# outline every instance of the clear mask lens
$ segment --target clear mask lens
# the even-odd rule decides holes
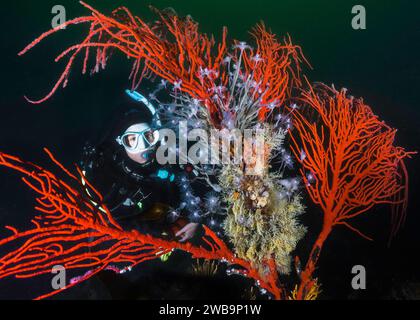
[[[158,142],[159,137],[159,133],[157,130],[153,131],[150,127],[140,131],[131,131],[127,130],[122,136],[117,138],[117,142],[122,145],[123,145],[127,152],[134,153],[142,152],[147,150],[153,146]]]
[[[139,135],[137,134],[124,134],[122,138],[122,142],[124,147],[130,149],[135,149],[138,147],[139,139]]]

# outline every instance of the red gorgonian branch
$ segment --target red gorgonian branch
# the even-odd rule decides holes
[[[392,237],[404,221],[408,190],[408,175],[403,161],[413,153],[394,145],[396,130],[390,127],[380,120],[362,100],[347,96],[345,88],[340,91],[322,85],[313,87],[308,84],[310,90],[303,92],[301,102],[309,109],[293,112],[295,130],[291,132],[292,150],[302,165],[301,172],[307,190],[313,202],[321,207],[323,214],[323,227],[314,245],[301,276],[301,284],[298,291],[298,298],[303,299],[314,283],[313,274],[323,245],[333,228],[342,224],[366,239],[371,239],[349,223],[351,219],[366,213],[376,204],[390,204],[398,207],[393,213]]]
[[[255,83],[255,100],[261,98],[260,120],[264,118],[269,110],[267,106],[273,103],[280,106],[289,98],[293,89],[300,86],[300,62],[306,61],[299,46],[293,45],[289,37],[281,44],[272,33],[268,31],[263,24],[257,25],[251,33],[257,46],[254,49],[242,42],[234,41],[233,52],[229,50],[227,42],[227,29],[224,27],[220,43],[216,43],[215,39],[199,32],[197,23],[189,17],[181,18],[172,12],[153,9],[158,14],[158,20],[153,23],[147,23],[124,7],[114,10],[108,17],[84,2],[79,2],[91,12],[91,16],[83,16],[70,20],[55,28],[44,33],[23,49],[18,55],[23,55],[47,37],[71,25],[89,23],[89,31],[83,41],[68,48],[56,57],[55,62],[68,58],[67,63],[61,75],[47,95],[39,100],[28,100],[33,103],[41,103],[51,97],[61,86],[65,87],[76,58],[82,55],[83,61],[82,73],[87,72],[89,61],[93,58],[92,74],[105,68],[113,50],[122,53],[132,61],[132,70],[130,76],[132,89],[136,89],[143,78],[152,78],[157,77],[172,84],[175,90],[179,90],[202,102],[209,110],[217,127],[222,113],[220,106],[213,101],[214,92],[219,88],[228,85],[231,62],[242,68],[240,75],[245,80],[251,75]],[[227,90],[221,98],[224,104],[230,104],[231,93]]]
[[[8,252],[0,257],[0,279],[7,277],[28,278],[51,272],[53,266],[60,265],[67,269],[89,270],[87,274],[77,281],[69,285],[65,289],[87,279],[102,270],[120,264],[133,267],[142,262],[156,258],[175,249],[190,253],[193,258],[201,258],[213,260],[223,260],[234,267],[236,273],[256,280],[260,286],[279,299],[283,294],[278,282],[277,273],[271,261],[266,262],[270,272],[262,276],[247,261],[237,258],[223,241],[211,230],[205,226],[201,245],[197,246],[191,244],[168,240],[141,233],[136,230],[124,230],[113,218],[105,205],[95,206],[83,191],[83,187],[80,180],[83,176],[78,168],[79,177],[70,172],[57,161],[47,149],[45,149],[49,156],[62,170],[66,176],[65,180],[50,172],[36,165],[4,153],[0,153],[0,165],[16,170],[23,175],[22,181],[38,194],[35,208],[39,213],[32,221],[34,227],[26,231],[20,231],[11,226],[6,226],[13,234],[0,241],[0,249]],[[63,291],[61,289],[38,297],[44,298]],[[97,196],[101,199],[101,195],[96,191]]]

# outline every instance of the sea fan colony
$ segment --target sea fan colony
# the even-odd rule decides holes
[[[170,129],[186,123],[185,130],[179,130],[176,145],[167,145],[171,155],[192,167],[178,178],[182,199],[180,206],[171,213],[176,218],[183,211],[188,211],[191,221],[207,219],[200,245],[165,240],[133,230],[124,230],[112,218],[105,205],[101,212],[80,194],[80,179],[65,168],[48,152],[51,158],[67,175],[63,180],[51,172],[17,157],[0,152],[0,165],[14,169],[24,176],[23,181],[38,194],[36,210],[41,213],[33,220],[34,227],[26,231],[7,226],[13,234],[0,241],[0,247],[9,249],[0,259],[0,277],[32,277],[50,272],[52,265],[63,264],[67,269],[85,270],[86,274],[70,285],[75,285],[101,271],[122,263],[130,268],[146,260],[155,259],[176,249],[188,252],[195,258],[220,261],[229,265],[227,272],[252,278],[261,291],[276,299],[315,299],[320,292],[320,283],[314,274],[324,244],[336,225],[343,225],[364,238],[371,239],[349,223],[352,218],[364,214],[376,204],[385,203],[393,205],[392,232],[393,237],[404,221],[407,204],[408,176],[404,161],[413,154],[394,144],[396,130],[383,123],[361,99],[352,99],[342,90],[302,83],[300,64],[306,61],[299,48],[287,38],[281,43],[262,23],[253,29],[254,48],[243,42],[234,41],[234,45],[229,49],[226,27],[219,42],[198,31],[198,24],[189,17],[181,18],[169,11],[163,12],[156,10],[158,21],[147,23],[123,6],[106,15],[82,2],[91,14],[76,18],[42,34],[18,54],[24,54],[50,35],[72,25],[89,24],[89,31],[82,41],[64,50],[55,60],[68,59],[64,70],[50,92],[43,98],[29,102],[40,103],[50,98],[61,86],[65,87],[76,58],[83,55],[82,73],[86,72],[94,56],[92,74],[106,68],[112,51],[122,53],[132,62],[131,83],[134,91],[145,78],[159,81],[158,87],[148,98],[158,105],[162,121]],[[291,273],[291,254],[307,229],[299,223],[299,216],[305,211],[301,202],[299,180],[303,184],[312,201],[322,209],[323,227],[306,259],[295,258],[299,282],[293,291],[280,282],[278,275]],[[242,133],[247,130],[263,134],[244,138],[239,144],[213,145],[200,138],[193,147],[204,159],[216,149],[222,156],[222,163],[196,162],[176,146],[181,141],[185,141],[188,130],[201,128],[210,135],[216,130],[229,139],[235,137],[235,129]],[[299,167],[300,178],[286,178],[295,160]],[[290,134],[293,157],[283,142]],[[230,240],[233,250],[221,239],[226,236]],[[227,155],[228,162],[223,161],[223,155]],[[40,297],[51,296],[59,290]],[[237,156],[237,149],[244,151]],[[292,102],[299,101],[300,107]]]
[[[216,216],[224,214],[225,218],[222,224],[224,233],[233,245],[234,250],[239,257],[251,261],[256,268],[263,272],[267,271],[266,261],[271,258],[275,259],[278,271],[282,274],[290,274],[291,255],[299,241],[306,232],[306,228],[299,223],[299,215],[303,214],[304,208],[298,195],[298,179],[283,179],[284,168],[290,164],[291,159],[282,145],[290,122],[289,114],[277,115],[273,124],[267,122],[261,123],[258,118],[263,102],[264,95],[252,72],[245,77],[246,72],[241,68],[244,51],[251,48],[242,43],[235,47],[237,56],[228,56],[225,62],[229,71],[229,79],[227,85],[218,85],[214,90],[212,99],[218,110],[222,110],[222,117],[217,129],[207,108],[189,95],[181,92],[174,86],[172,91],[173,103],[166,104],[158,100],[157,96],[160,89],[167,88],[165,83],[159,85],[158,89],[149,96],[159,104],[161,118],[174,130],[182,122],[187,124],[188,130],[203,129],[207,131],[209,136],[218,129],[221,134],[228,138],[229,145],[216,145],[217,150],[211,150],[215,147],[202,138],[198,142],[198,148],[207,158],[211,154],[227,154],[228,161],[217,165],[195,163],[185,154],[171,146],[173,154],[194,166],[195,179],[202,179],[213,191],[199,207],[200,200],[190,188],[185,187],[183,206],[189,207],[192,221],[203,216],[208,218],[207,225],[217,230]],[[243,132],[248,129],[253,133],[260,132],[261,136],[252,135],[243,138],[241,146],[234,143],[235,134]],[[179,132],[178,141],[182,139],[186,140],[187,131]],[[262,148],[262,154],[258,155],[256,150],[259,143]],[[242,154],[237,155],[235,147],[242,150]],[[230,99],[225,98],[228,91]]]

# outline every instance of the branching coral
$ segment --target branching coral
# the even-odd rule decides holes
[[[73,64],[76,57],[84,53],[83,74],[87,69],[90,56],[94,56],[95,62],[91,72],[97,72],[105,67],[109,58],[110,51],[114,49],[119,51],[134,60],[130,77],[132,81],[132,88],[135,89],[143,78],[151,75],[151,73],[178,85],[184,91],[204,99],[209,99],[209,91],[204,80],[197,77],[201,70],[217,70],[225,54],[226,44],[226,30],[224,30],[222,42],[216,46],[214,39],[198,33],[198,24],[189,18],[181,19],[175,15],[156,11],[160,18],[155,24],[148,24],[134,15],[124,6],[113,11],[111,16],[106,16],[85,3],[81,2],[84,7],[91,11],[92,16],[85,16],[70,20],[59,26],[43,34],[19,53],[21,56],[45,38],[67,26],[82,23],[90,23],[88,35],[81,43],[71,46],[57,57],[56,62],[68,56],[70,56],[64,71],[49,94],[42,99],[32,102],[39,103],[51,97],[60,85],[66,85]],[[219,50],[214,58],[214,49]]]
[[[292,167],[293,161],[286,147],[282,147],[284,136],[292,126],[292,151],[301,165],[301,175],[310,197],[323,210],[323,227],[300,274],[301,282],[292,292],[291,299],[312,299],[318,296],[320,287],[313,275],[321,250],[334,226],[343,225],[365,238],[370,238],[350,224],[349,220],[365,213],[376,204],[386,203],[395,205],[392,236],[403,222],[407,199],[408,182],[404,159],[411,154],[393,144],[396,131],[379,120],[361,99],[349,98],[344,90],[340,91],[324,86],[310,87],[299,100],[310,112],[288,104],[294,97],[295,89],[302,89],[300,64],[306,61],[299,48],[288,37],[282,43],[261,24],[252,31],[256,47],[235,40],[232,47],[228,45],[226,28],[219,43],[198,31],[198,24],[189,17],[181,18],[169,11],[155,11],[159,17],[155,23],[148,24],[124,7],[114,10],[109,17],[82,2],[92,15],[73,19],[41,35],[18,54],[24,54],[45,38],[67,26],[83,23],[89,24],[89,31],[83,41],[68,48],[57,57],[56,61],[68,58],[64,71],[49,93],[42,99],[30,102],[39,103],[51,97],[61,85],[66,87],[73,64],[78,56],[83,55],[83,73],[87,72],[90,58],[94,59],[92,74],[105,68],[112,50],[122,53],[132,61],[131,83],[134,90],[144,78],[157,78],[160,82],[160,88],[170,92],[174,102],[163,103],[152,93],[149,98],[158,102],[162,120],[175,127],[184,120],[189,128],[201,128],[208,132],[219,129],[230,138],[229,130],[265,129],[262,161],[247,163],[247,152],[238,162],[205,165],[192,163],[196,179],[204,180],[213,190],[204,203],[209,207],[203,214],[227,213],[224,230],[234,246],[233,252],[209,229],[205,226],[204,246],[197,247],[124,230],[113,220],[106,208],[94,205],[66,182],[50,172],[12,156],[0,153],[0,164],[15,169],[27,176],[24,181],[39,194],[37,210],[43,213],[34,220],[35,228],[24,233],[8,226],[14,235],[0,241],[0,247],[19,242],[24,244],[0,259],[0,278],[8,276],[29,277],[50,271],[52,265],[59,263],[68,268],[89,268],[81,281],[105,268],[113,268],[114,264],[122,263],[131,266],[167,253],[174,249],[187,251],[197,258],[226,260],[230,264],[240,266],[234,272],[254,278],[260,286],[278,298],[286,298],[285,291],[278,282],[277,275],[290,273],[291,255],[306,230],[297,220],[304,209],[297,194],[298,179],[283,179],[284,167]],[[255,141],[244,139],[241,147],[248,146],[252,156]],[[229,146],[219,149],[232,158],[235,150]],[[60,165],[66,174],[75,182],[79,179]],[[279,155],[281,162],[280,167],[271,166]],[[191,186],[180,180],[186,194]],[[221,194],[225,201],[221,202],[217,194]]]
[[[244,58],[251,49],[241,42],[237,46],[236,55],[226,63],[230,64],[232,60],[237,61],[229,74],[227,86],[214,93],[213,100],[219,110],[223,110],[223,117],[220,123],[221,134],[228,141],[227,145],[216,145],[217,150],[205,150],[209,154],[217,153],[227,157],[228,161],[212,166],[213,182],[209,174],[209,164],[192,163],[197,173],[204,178],[213,189],[220,192],[226,203],[226,220],[224,224],[225,233],[232,243],[238,256],[248,260],[263,273],[268,272],[267,261],[273,258],[280,273],[287,275],[290,271],[291,254],[306,231],[298,222],[298,216],[304,211],[299,197],[285,190],[280,181],[281,173],[278,169],[270,174],[271,161],[280,153],[286,130],[280,127],[259,121],[261,111],[266,105],[263,101],[265,94],[257,94],[263,91],[263,86],[255,80],[259,76],[253,71],[248,72]],[[201,128],[209,132],[216,129],[204,107],[195,99],[186,94],[174,95],[175,102],[168,105],[160,103],[162,118],[172,125],[176,125],[183,121],[189,125],[191,129]],[[249,137],[243,136],[245,130],[250,130],[255,134],[261,133],[260,138],[253,135]],[[226,92],[229,92],[229,103],[225,103]],[[238,131],[241,135],[239,143],[235,139]],[[242,151],[238,158],[236,152],[238,148]],[[206,142],[201,148],[206,149]],[[262,153],[258,155],[258,148]]]
[[[183,19],[168,11],[162,12],[155,10],[159,17],[157,22],[150,24],[133,15],[124,7],[114,10],[110,16],[106,16],[85,3],[80,3],[91,11],[92,15],[74,19],[65,23],[64,26],[82,23],[90,24],[88,35],[82,42],[70,47],[57,57],[56,61],[69,57],[65,70],[49,94],[40,100],[30,102],[39,103],[51,97],[60,85],[66,86],[75,58],[84,52],[83,73],[86,72],[92,50],[96,50],[95,61],[92,72],[97,72],[106,66],[111,50],[117,50],[134,60],[131,76],[133,89],[137,88],[143,78],[161,78],[161,88],[166,88],[166,81],[172,85],[175,102],[163,108],[162,117],[169,116],[171,123],[186,120],[190,126],[204,128],[208,130],[223,128],[255,129],[259,121],[270,115],[273,110],[281,107],[290,96],[292,90],[300,84],[300,62],[306,61],[298,46],[293,45],[288,38],[282,44],[261,23],[251,32],[256,42],[256,50],[244,43],[236,41],[231,52],[228,48],[224,29],[221,44],[198,32],[198,25],[190,17]],[[274,259],[279,258],[282,262],[276,263],[284,273],[289,271],[290,253],[295,247],[303,232],[303,228],[295,225],[295,218],[302,210],[298,197],[292,200],[276,198],[280,187],[275,187],[274,176],[268,175],[264,166],[268,166],[273,148],[267,144],[270,151],[259,168],[253,167],[264,172],[263,178],[259,178],[263,184],[268,182],[267,195],[258,195],[260,210],[254,215],[255,208],[246,204],[247,213],[256,217],[252,228],[262,228],[250,245],[256,253],[260,247],[265,247],[259,258],[249,254],[241,256],[252,257],[254,263],[258,262],[260,271],[262,265],[271,272]],[[208,167],[193,164],[196,172],[216,191],[221,192],[220,188],[211,181],[210,175],[218,176],[221,169],[213,166],[211,175]],[[43,34],[18,54],[24,54],[45,38],[64,27],[60,26]],[[241,179],[248,173],[249,167],[242,164]],[[273,135],[267,140],[278,144],[275,138],[280,136],[272,130]],[[232,239],[241,235],[232,228],[226,230],[230,230]],[[222,193],[227,194],[233,187],[227,185]],[[238,208],[239,202],[233,206]],[[277,237],[279,241],[272,241]]]
[[[92,15],[75,18],[41,35],[21,51],[19,55],[24,54],[48,36],[61,30],[67,26],[84,23],[89,23],[89,31],[84,40],[62,52],[54,61],[68,57],[67,63],[63,72],[49,93],[44,98],[30,102],[40,103],[50,98],[61,85],[65,87],[75,60],[79,55],[83,55],[83,74],[87,71],[90,57],[95,57],[92,72],[97,72],[106,67],[112,50],[117,50],[133,60],[132,71],[130,75],[132,82],[132,89],[136,89],[144,77],[157,77],[171,83],[176,91],[181,91],[202,102],[209,110],[216,124],[220,120],[222,110],[218,109],[213,100],[213,96],[218,87],[227,85],[229,70],[225,68],[226,64],[234,63],[239,65],[244,61],[245,67],[243,77],[247,78],[252,71],[254,75],[254,80],[260,87],[255,94],[262,97],[262,102],[266,104],[279,104],[283,103],[292,87],[299,82],[300,62],[304,60],[299,47],[292,44],[289,39],[285,44],[279,44],[274,35],[268,32],[263,25],[257,26],[253,33],[258,46],[256,50],[251,49],[239,56],[227,54],[226,28],[224,28],[221,42],[216,45],[215,38],[199,33],[198,24],[189,17],[183,19],[172,13],[154,10],[160,18],[154,24],[148,24],[124,7],[114,10],[110,16],[105,15],[83,2],[79,2],[90,11]],[[244,43],[239,43],[234,47],[242,53],[248,48]],[[230,96],[228,92],[223,98],[223,104],[229,104]],[[265,115],[267,107],[263,107],[261,115]]]
[[[312,277],[323,245],[333,228],[338,225],[344,225],[364,238],[371,239],[350,224],[349,220],[365,213],[377,204],[390,204],[400,206],[401,210],[395,213],[393,235],[402,222],[407,200],[407,174],[403,160],[412,153],[394,145],[396,130],[390,127],[380,120],[362,100],[347,96],[345,89],[339,91],[322,85],[303,93],[302,101],[310,108],[309,113],[294,112],[294,122],[295,130],[292,134],[292,147],[302,166],[301,173],[311,199],[323,210],[323,227],[314,245],[301,276],[301,284],[298,291],[298,298],[303,298],[315,283]],[[320,123],[313,122],[314,112]],[[311,179],[307,178],[310,173]]]
[[[64,171],[66,178],[61,179],[51,172],[31,163],[25,162],[11,155],[0,153],[0,165],[5,166],[17,171],[23,175],[22,181],[38,194],[36,209],[40,214],[32,220],[34,227],[26,231],[20,231],[10,226],[5,227],[14,233],[0,241],[0,248],[9,252],[0,257],[0,278],[12,276],[19,278],[27,278],[51,272],[53,266],[61,265],[67,269],[89,270],[86,274],[65,288],[85,280],[106,268],[115,269],[116,264],[132,267],[147,260],[154,259],[175,249],[186,251],[196,258],[224,261],[232,265],[235,273],[255,279],[260,287],[279,298],[283,291],[279,286],[275,269],[263,276],[246,261],[235,256],[226,245],[208,228],[204,227],[205,234],[202,239],[203,244],[199,246],[167,240],[140,233],[135,230],[124,230],[113,219],[105,205],[97,208],[81,190],[83,189],[78,177],[74,175],[61,165],[47,150],[53,161]],[[39,297],[44,298],[65,289],[63,288]]]
[[[210,102],[198,94],[183,91],[181,86],[172,92],[173,102],[165,104],[157,99],[155,90],[152,97],[159,103],[161,118],[172,127],[176,127],[182,122],[187,124],[189,130],[204,129],[210,137],[212,130],[221,129],[218,133],[229,142],[215,147],[202,139],[200,149],[205,151],[205,155],[222,155],[222,163],[213,164],[206,161],[199,163],[190,160],[187,154],[181,152],[177,153],[181,160],[192,165],[197,175],[197,179],[203,179],[215,191],[220,193],[226,202],[225,206],[226,218],[224,230],[239,257],[249,260],[262,274],[270,272],[267,263],[273,258],[279,272],[287,275],[290,271],[291,254],[306,231],[298,222],[298,217],[303,211],[299,196],[287,194],[279,181],[281,172],[269,173],[271,160],[276,157],[282,144],[286,131],[279,126],[264,124],[264,120],[280,109],[287,98],[290,98],[293,88],[300,84],[299,74],[300,70],[299,63],[303,58],[298,47],[291,45],[290,40],[284,44],[279,43],[274,35],[268,32],[262,24],[254,29],[253,35],[256,41],[256,49],[243,42],[236,42],[232,51],[226,50],[226,56],[218,70],[203,69],[199,76],[213,82],[213,86],[209,89],[212,94]],[[246,138],[244,134],[245,130],[264,131],[262,139],[263,153],[261,160],[256,153],[256,137]],[[185,141],[187,132],[183,131],[177,139]],[[237,132],[242,136],[238,145],[235,140]],[[238,149],[244,154],[236,157]],[[225,155],[229,161],[223,161]]]

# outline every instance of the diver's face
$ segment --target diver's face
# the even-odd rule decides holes
[[[129,158],[134,161],[140,164],[144,164],[148,162],[150,154],[153,150],[158,140],[158,132],[151,129],[148,124],[144,123],[140,123],[131,126],[127,129],[120,139],[119,143],[123,145],[126,153]]]
[[[134,153],[129,152],[126,150],[125,150],[128,157],[132,160],[140,164],[143,164],[147,162],[147,160],[144,156],[147,151]],[[137,139],[136,135],[128,135],[127,138],[128,144],[133,148],[135,148],[137,143]]]

